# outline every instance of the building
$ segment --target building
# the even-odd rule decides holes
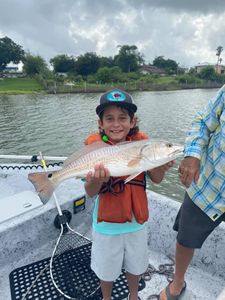
[[[18,67],[16,66],[9,66],[5,67],[5,69],[3,71],[3,73],[14,73],[18,72]]]
[[[225,74],[225,66],[220,64],[212,64],[205,62],[204,63],[200,63],[196,66],[194,67],[197,73],[199,74],[203,68],[204,69],[206,67],[213,67],[216,73],[221,75]]]
[[[143,65],[143,66],[139,68],[139,72],[142,74],[147,75],[153,74],[162,75],[160,76],[166,75],[165,70],[162,69],[152,65]]]
[[[6,66],[4,70],[1,72],[0,73],[0,77],[3,78],[10,78],[25,77],[26,74],[22,72],[17,65],[10,65]]]

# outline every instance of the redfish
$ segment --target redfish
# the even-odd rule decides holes
[[[82,178],[86,177],[87,173],[94,170],[95,165],[102,164],[109,170],[111,176],[115,177],[122,176],[130,176],[125,180],[125,184],[142,172],[153,169],[175,159],[183,153],[183,146],[162,141],[141,140],[139,141],[125,142],[116,144],[111,146],[103,142],[97,142],[87,146],[80,151],[74,154],[64,162],[63,168],[60,171],[48,172],[30,173],[28,176],[29,180],[33,183],[43,202],[46,202],[50,197],[55,187],[59,185],[63,181],[70,178]]]

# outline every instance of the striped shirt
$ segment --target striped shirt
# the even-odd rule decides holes
[[[186,139],[184,157],[188,156],[195,157],[201,160],[200,169],[200,176],[196,185],[193,180],[191,186],[186,190],[189,196],[197,206],[201,209],[214,221],[218,219],[225,211],[225,84],[218,92],[215,97],[211,100],[203,111],[197,113],[194,120],[190,131],[188,134]]]

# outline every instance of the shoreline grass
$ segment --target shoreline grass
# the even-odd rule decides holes
[[[40,83],[35,79],[27,78],[1,78],[0,81],[0,94],[29,94],[38,92],[42,92],[45,90],[44,89]]]
[[[58,83],[45,88],[41,85],[37,79],[24,77],[26,78],[0,78],[0,95],[11,95],[34,94],[55,94],[78,93],[101,93],[113,88],[119,88],[125,90],[129,92],[136,91],[168,91],[188,89],[196,89],[217,88],[221,87],[223,83],[203,81],[195,83],[179,83],[172,77],[166,77],[158,78],[154,81],[150,82],[136,82],[122,83],[106,84],[102,84],[86,83],[86,82],[74,84],[73,86],[68,86],[62,83]]]

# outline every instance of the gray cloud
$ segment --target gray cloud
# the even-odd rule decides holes
[[[215,62],[216,58],[215,54],[217,46],[222,45],[225,49],[225,37],[224,33],[225,27],[225,1],[215,0],[184,1],[176,0],[137,0],[82,0],[78,1],[74,0],[9,0],[0,2],[0,37],[8,36],[33,54],[38,54],[48,60],[58,54],[79,55],[89,51],[94,51],[99,55],[114,56],[117,52],[117,45],[132,44],[137,45],[140,52],[144,54],[146,62],[150,62],[159,55],[174,59],[182,65],[190,66],[204,61]]]

